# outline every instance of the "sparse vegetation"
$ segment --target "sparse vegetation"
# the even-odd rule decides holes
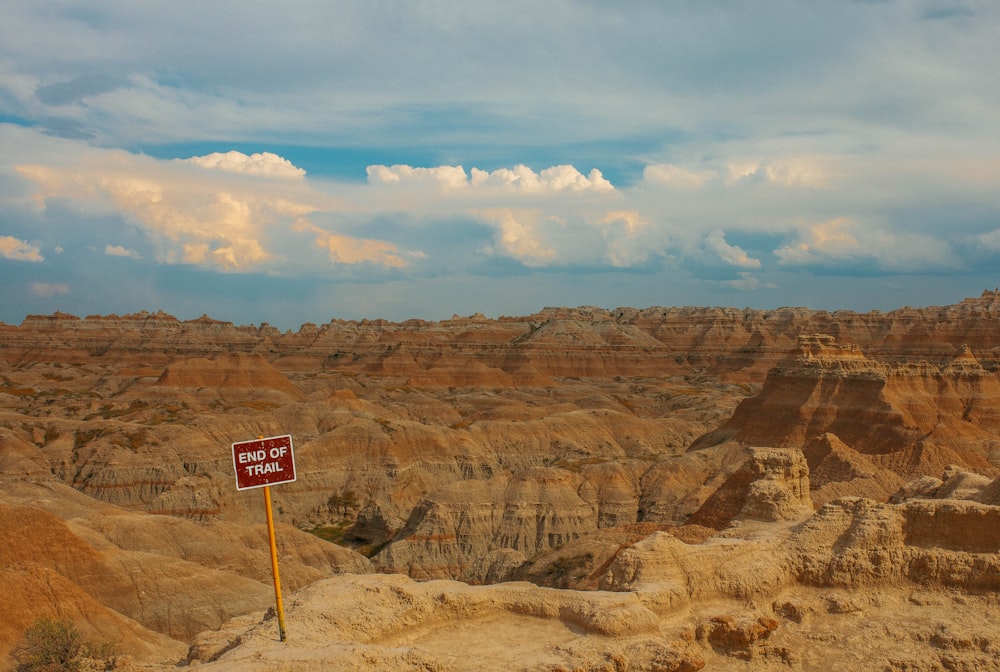
[[[66,620],[42,616],[26,629],[22,643],[11,652],[15,663],[14,672],[71,672],[95,670],[113,671],[127,669],[128,663],[118,655],[116,646],[110,642],[95,643],[85,639],[74,624]]]
[[[350,521],[340,521],[333,525],[318,526],[304,531],[324,540],[339,545],[345,545],[344,540],[345,534],[352,524]]]
[[[358,509],[360,502],[357,493],[348,489],[341,493],[331,495],[328,499],[327,505],[329,511],[338,513],[343,516],[348,516],[350,512]]]
[[[574,582],[583,579],[590,573],[594,558],[593,553],[589,552],[573,556],[562,556],[557,558],[548,565],[544,575],[548,585],[561,588],[567,588]]]
[[[77,430],[74,435],[74,449],[78,449],[88,444],[95,439],[104,434],[104,428],[93,428],[87,429]]]
[[[365,539],[354,536],[349,536],[348,533],[354,525],[354,521],[342,520],[330,525],[322,525],[307,529],[303,528],[305,532],[331,543],[348,548],[366,557],[371,558],[378,554],[389,542],[388,540],[378,543],[372,543]]]

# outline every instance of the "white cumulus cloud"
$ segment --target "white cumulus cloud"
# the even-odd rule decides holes
[[[527,266],[542,267],[550,264],[557,259],[557,252],[544,241],[543,224],[537,212],[517,211],[502,208],[485,211],[480,214],[497,229],[496,242],[503,253],[518,260]]]
[[[613,186],[598,169],[592,169],[588,175],[584,175],[573,166],[564,164],[550,167],[536,173],[530,168],[521,163],[511,169],[503,168],[492,171],[485,171],[474,167],[471,172],[471,184],[475,186],[497,187],[532,193],[570,191],[614,191]]]
[[[773,156],[766,159],[743,158],[731,160],[725,166],[726,183],[730,185],[744,180],[757,180],[790,188],[823,188],[829,186],[832,178],[832,159],[814,156]]]
[[[20,261],[37,262],[42,262],[44,259],[39,248],[26,242],[10,236],[0,236],[0,256],[7,259]]]
[[[403,268],[410,265],[397,246],[390,242],[376,239],[358,238],[330,232],[304,222],[300,228],[312,235],[316,247],[325,251],[328,255],[331,263],[351,265],[365,263],[371,263],[390,268]],[[422,253],[416,252],[409,255],[415,258],[420,258]]]
[[[141,258],[141,256],[136,250],[117,245],[111,245],[109,244],[105,246],[104,254],[108,256],[116,256],[137,259]]]
[[[225,271],[265,270],[282,259],[275,249],[287,240],[287,232],[294,229],[296,223],[332,200],[329,196],[313,191],[301,181],[284,179],[287,175],[261,177],[260,171],[249,180],[246,172],[237,174],[225,169],[204,174],[191,168],[191,161],[163,161],[127,153],[92,150],[84,158],[61,165],[18,165],[17,172],[35,184],[35,199],[44,208],[48,199],[56,198],[71,201],[80,209],[98,212],[117,212],[144,231],[150,239],[158,262],[172,264],[192,264]],[[107,255],[137,257],[137,252],[122,246],[107,245],[104,250]]]
[[[847,263],[865,263],[882,271],[899,272],[939,271],[960,268],[964,262],[947,241],[926,234],[895,230],[867,221],[863,227],[856,219],[842,217],[801,227],[796,232],[796,240],[774,251],[780,264],[786,266],[831,266]]]
[[[775,254],[783,265],[806,265],[826,261],[865,255],[866,251],[862,248],[857,235],[857,223],[848,218],[837,218],[829,221],[813,223],[798,230],[795,242],[775,250]]]
[[[659,251],[651,244],[650,235],[656,235],[649,223],[638,211],[612,211],[605,214],[598,223],[606,248],[606,259],[613,267],[626,268],[646,262],[654,251]]]
[[[369,182],[375,184],[435,184],[442,187],[451,188],[459,188],[468,185],[468,176],[462,166],[442,166],[426,168],[399,164],[390,166],[380,165],[369,165],[366,170]]]
[[[761,264],[760,260],[749,256],[741,247],[730,245],[725,239],[725,233],[721,230],[717,229],[709,232],[705,240],[705,248],[730,265],[743,268],[760,268]]]
[[[592,169],[587,176],[571,165],[556,165],[537,172],[520,163],[512,168],[502,168],[492,171],[486,171],[475,167],[467,174],[462,166],[441,166],[425,168],[398,164],[393,166],[377,165],[367,166],[368,181],[373,184],[387,184],[409,185],[433,183],[446,188],[463,188],[468,187],[526,193],[544,193],[592,191],[614,191],[614,187],[598,169]]]
[[[306,171],[293,165],[290,161],[270,152],[256,153],[249,155],[236,151],[231,151],[223,153],[216,152],[202,156],[191,157],[187,159],[178,159],[179,162],[192,164],[205,168],[244,174],[284,178],[300,178],[306,175]]]

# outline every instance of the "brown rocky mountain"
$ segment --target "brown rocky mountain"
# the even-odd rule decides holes
[[[298,479],[273,489],[285,587],[292,592],[313,585],[298,604],[319,618],[330,591],[397,591],[434,597],[415,622],[434,630],[440,599],[506,607],[461,607],[484,625],[511,615],[547,619],[556,643],[566,626],[601,634],[593,615],[566,621],[564,610],[602,613],[601,598],[575,591],[603,587],[646,595],[621,564],[647,546],[681,549],[708,563],[739,564],[707,549],[736,546],[782,557],[778,584],[801,586],[805,612],[826,623],[820,593],[845,586],[829,578],[832,563],[879,554],[879,592],[908,583],[968,591],[993,588],[986,577],[960,579],[938,557],[905,549],[942,548],[979,571],[991,541],[945,540],[926,516],[960,525],[993,515],[1000,446],[1000,291],[949,306],[866,313],[706,308],[550,309],[522,318],[472,316],[437,322],[336,321],[292,331],[149,313],[120,316],[29,316],[18,326],[0,324],[0,509],[4,522],[4,588],[34,597],[0,627],[0,654],[10,649],[35,613],[63,613],[120,642],[139,660],[177,659],[195,635],[273,602],[260,492],[235,490],[230,444],[263,435],[293,435]],[[687,646],[662,649],[639,637],[614,648],[625,662],[663,658],[662,669],[756,651],[715,644],[769,631],[773,611],[704,621]],[[862,510],[903,521],[897,532],[871,533],[887,544],[885,552],[839,545],[830,559],[793,522],[858,519]],[[523,579],[570,592],[512,584],[504,599],[449,583],[442,594],[396,579],[357,576],[374,570],[475,585]],[[402,642],[389,614],[385,631],[356,642]],[[373,648],[373,660],[406,669],[390,650]],[[909,500],[951,502],[961,495],[962,506],[921,509]],[[664,628],[661,610],[639,618]],[[707,599],[740,598],[727,588]],[[341,547],[302,530],[341,539]],[[745,537],[760,527],[767,542]],[[692,593],[684,610],[701,609]]]

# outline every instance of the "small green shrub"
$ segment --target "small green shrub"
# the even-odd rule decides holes
[[[16,672],[48,672],[77,671],[81,667],[79,658],[83,647],[83,642],[80,633],[71,623],[46,617],[40,617],[24,632],[24,643],[13,652],[17,663]]]
[[[347,521],[342,521],[334,525],[318,526],[304,531],[324,540],[339,545],[343,545],[346,531],[352,524]]]
[[[118,670],[122,668],[114,643],[107,642],[96,644],[85,640],[74,624],[64,620],[44,616],[37,619],[24,633],[23,643],[12,651],[12,656],[16,662],[15,672],[83,672],[94,669],[107,670]]]

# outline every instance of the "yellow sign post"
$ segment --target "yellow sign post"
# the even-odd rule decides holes
[[[275,531],[269,485],[291,482],[296,478],[291,436],[285,435],[242,442],[232,444],[234,469],[236,474],[238,490],[262,487],[264,494],[269,543],[280,641],[286,641],[284,613],[281,591]]]
[[[269,485],[263,487],[264,494],[268,529],[269,544],[270,548],[272,571],[279,631],[279,638],[282,642],[286,641],[284,614],[280,582],[275,532],[273,520],[272,508]]]

